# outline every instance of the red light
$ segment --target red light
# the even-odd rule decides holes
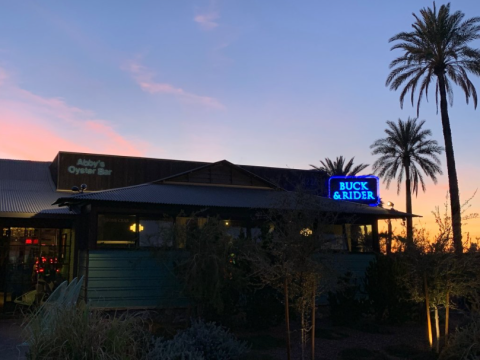
[[[44,268],[40,268],[39,271],[40,272],[44,272],[45,271]]]
[[[29,244],[28,245],[32,244],[32,239],[26,239],[25,242],[25,244]]]
[[[33,242],[33,244],[38,244],[39,242],[39,240],[38,239],[34,239]]]

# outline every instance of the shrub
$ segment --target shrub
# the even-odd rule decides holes
[[[401,279],[406,277],[406,269],[401,257],[388,256],[379,255],[374,262],[370,263],[366,271],[365,284],[365,290],[368,296],[369,302],[377,321],[392,323],[403,323],[411,319],[415,316],[417,307],[415,303],[409,300],[409,294],[402,282]]]
[[[335,292],[328,292],[328,299],[330,310],[331,321],[336,325],[348,325],[356,323],[361,317],[364,311],[364,301],[362,298],[360,291],[360,287],[350,273],[347,273],[346,275],[340,278],[340,288]]]
[[[476,359],[480,358],[480,317],[477,316],[471,319],[471,321],[465,326],[461,328],[458,328],[453,336],[449,341],[449,345],[443,351],[439,359],[442,360],[451,360]]]
[[[231,360],[236,359],[245,354],[248,350],[246,343],[238,340],[224,328],[212,322],[203,322],[202,320],[193,322],[191,327],[179,333],[171,340],[166,341],[161,338],[156,339],[147,357],[148,360],[160,359],[165,360]]]
[[[130,314],[125,313],[119,316],[111,315],[85,307],[80,309],[76,308],[57,308],[52,321],[46,321],[45,317],[36,316],[31,319],[25,330],[26,340],[28,345],[27,358],[32,360],[61,359],[80,359],[98,360],[111,359],[140,359],[145,355],[150,336],[142,320]]]
[[[246,315],[246,321],[249,327],[256,330],[266,329],[272,326],[275,326],[281,323],[285,318],[282,294],[277,290],[269,286],[265,286],[264,288],[258,289],[247,294],[245,307],[244,307]]]

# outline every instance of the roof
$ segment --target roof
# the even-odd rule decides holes
[[[78,203],[103,202],[124,202],[142,204],[218,207],[254,209],[273,209],[282,206],[293,208],[297,202],[298,195],[294,192],[266,189],[205,186],[200,185],[158,184],[149,183],[130,187],[79,194],[60,198],[54,203],[63,206]],[[310,195],[319,211],[349,214],[375,215],[379,218],[401,218],[413,215],[391,210],[343,201],[334,200],[318,196]]]
[[[78,185],[85,182],[91,191],[97,191],[149,183],[155,181],[170,178],[177,178],[182,174],[187,174],[205,167],[215,165],[215,163],[166,159],[159,159],[138,157],[81,153],[59,152],[51,164],[50,169],[58,189],[69,191],[73,185]],[[324,172],[312,169],[308,170],[300,169],[267,167],[263,166],[241,165],[235,164],[238,170],[243,169],[252,175],[274,184],[276,186],[288,190],[295,190],[300,187],[321,195],[326,195],[326,182],[327,178]],[[116,174],[128,172],[128,176],[109,176],[93,178],[88,175],[76,174],[72,175],[67,169],[80,160],[100,160],[106,164],[105,166]]]
[[[76,194],[57,191],[51,175],[50,162],[0,159],[0,217],[24,216],[73,215],[69,208],[61,206],[82,202],[98,202],[98,201],[172,205],[258,209],[264,209],[275,208],[287,198],[291,205],[295,202],[295,192],[253,187],[239,187],[177,184],[173,183],[149,183],[95,192]],[[347,202],[311,195],[315,198],[316,204],[321,211],[337,212],[351,214],[364,214],[373,215],[379,218],[400,218],[414,215],[404,213],[397,211]],[[266,184],[277,183],[273,177],[288,174],[293,176],[289,181],[305,179],[302,175],[311,175],[317,180],[319,175],[307,170],[297,171],[293,169],[286,169],[246,166],[240,166],[257,178],[263,178],[265,172]],[[237,166],[226,162],[219,162],[232,167]]]
[[[208,185],[235,186],[239,187],[243,186],[264,188],[279,189],[277,185],[247,170],[240,166],[233,164],[226,160],[222,160],[217,162],[201,166],[197,168],[152,182],[156,184],[165,183],[201,184]]]
[[[6,216],[10,213],[43,214],[68,214],[71,212],[66,208],[59,208],[51,204],[65,193],[57,192],[51,177],[49,168],[50,162],[15,160],[10,160],[0,159],[0,214]]]

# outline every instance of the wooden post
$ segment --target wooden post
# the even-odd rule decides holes
[[[315,326],[316,306],[316,281],[314,277],[313,281],[312,292],[312,322],[311,327],[312,325],[311,336],[311,360],[315,360]]]
[[[389,255],[391,254],[392,236],[392,226],[391,219],[388,219],[388,230],[386,242],[386,254]]]
[[[291,353],[290,336],[289,315],[289,310],[288,289],[288,281],[286,276],[285,275],[284,284],[285,305],[285,311],[286,331],[286,336],[287,356],[287,360],[291,360]]]
[[[450,292],[451,291],[447,290],[446,298],[445,319],[445,347],[448,343],[449,327],[449,296]]]

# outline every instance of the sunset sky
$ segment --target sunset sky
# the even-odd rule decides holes
[[[370,146],[375,140],[384,136],[385,121],[416,117],[416,110],[408,103],[400,109],[399,94],[384,87],[390,61],[402,53],[390,50],[389,38],[401,31],[410,31],[414,13],[433,1],[413,0],[395,1],[373,0],[317,1],[256,0],[204,1],[129,1],[125,0],[41,1],[0,1],[0,158],[52,161],[59,150],[202,161],[228,160],[234,163],[306,169],[327,157],[355,157],[355,163],[373,164]],[[480,183],[480,110],[467,103],[459,88],[455,88],[454,106],[449,109],[462,203],[474,194]],[[432,210],[445,203],[448,186],[444,154],[441,165],[444,172],[436,186],[428,180],[426,193],[420,192],[413,202],[414,213],[424,216],[415,223],[435,232]],[[433,95],[428,102],[424,101],[420,113],[436,140],[443,145],[441,122]],[[405,189],[397,195],[395,182],[388,191],[382,184],[381,197],[386,201],[393,201],[397,210],[405,210]],[[462,10],[468,18],[480,15],[480,8],[475,0],[452,1],[452,11]],[[478,218],[463,229],[480,238],[480,222]],[[467,213],[480,212],[480,192],[471,201]],[[470,77],[480,93],[480,78]]]

